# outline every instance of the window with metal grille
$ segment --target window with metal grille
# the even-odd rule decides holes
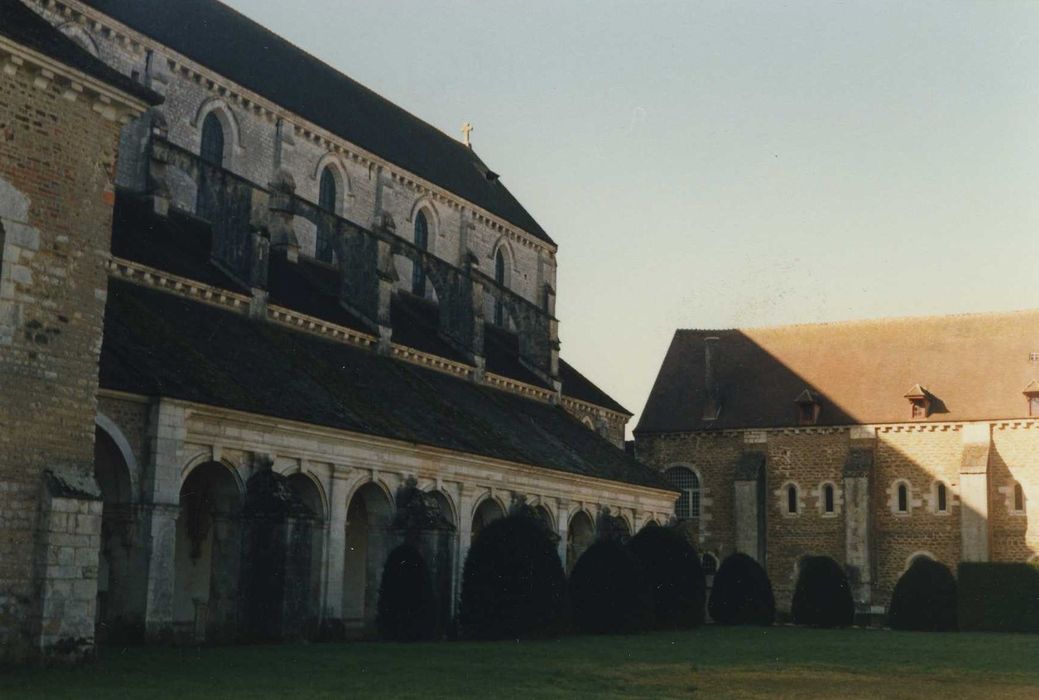
[[[428,249],[428,240],[429,234],[427,217],[424,212],[420,211],[415,217],[414,236],[414,243],[420,250],[425,251]],[[416,260],[413,265],[412,284],[412,292],[417,295],[421,296],[425,296],[426,279],[426,275],[420,260]]]
[[[700,515],[700,482],[696,473],[686,467],[676,467],[667,471],[665,475],[669,482],[678,490],[682,492],[676,502],[676,516],[681,520],[698,519]]]

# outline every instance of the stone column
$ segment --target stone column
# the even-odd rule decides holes
[[[735,544],[736,550],[752,557],[765,567],[765,546],[763,526],[765,515],[765,506],[762,487],[764,478],[765,454],[757,451],[744,453],[738,462],[734,482],[734,494]]]
[[[473,510],[477,493],[475,489],[471,484],[462,484],[460,488],[458,534],[458,560],[456,566],[456,576],[458,592],[460,596],[464,570],[464,566],[472,540],[472,526],[474,514]]]
[[[866,427],[856,427],[850,432],[851,446],[843,472],[843,493],[845,528],[845,561],[855,602],[864,609],[872,603],[873,571],[871,513],[871,481],[873,470],[876,438],[874,429]]]
[[[966,424],[962,431],[963,448],[960,473],[961,560],[968,562],[983,562],[989,560],[988,508],[989,503],[988,466],[991,443],[991,428],[989,424]]]
[[[142,478],[142,517],[143,539],[147,560],[147,585],[144,616],[146,639],[164,639],[172,633],[175,573],[176,521],[179,514],[179,502],[183,444],[186,436],[186,411],[182,406],[161,398],[152,408],[149,429],[149,457],[144,466]]]
[[[326,576],[323,609],[323,618],[329,622],[343,619],[343,609],[345,558],[345,540],[348,502],[347,498],[349,487],[346,475],[334,472],[330,480],[329,505],[330,509],[326,539]]]

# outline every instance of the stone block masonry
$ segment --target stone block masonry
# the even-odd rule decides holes
[[[120,128],[114,108],[103,109],[84,78],[73,71],[66,77],[33,65],[34,54],[16,55],[17,47],[0,47],[0,197],[0,427],[0,582],[0,657],[8,661],[41,653],[78,657],[92,649],[101,507],[93,480],[93,450],[100,344],[107,285],[105,263],[109,253],[115,160]]]

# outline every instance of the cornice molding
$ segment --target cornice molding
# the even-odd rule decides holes
[[[125,93],[101,80],[88,75],[72,67],[0,35],[0,66],[6,75],[15,76],[24,71],[33,73],[33,85],[40,89],[48,89],[53,83],[62,89],[62,97],[72,102],[88,100],[93,110],[109,121],[125,123],[150,108],[145,102]]]

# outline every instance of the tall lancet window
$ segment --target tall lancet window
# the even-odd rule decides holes
[[[420,250],[425,251],[428,249],[428,221],[425,213],[421,211],[416,214],[415,220],[414,243]],[[426,284],[426,276],[420,260],[414,262],[412,278],[412,292],[417,295],[424,296]]]
[[[323,170],[320,182],[319,195],[319,206],[329,212],[335,213],[338,198],[337,185],[335,178],[329,166]]]
[[[339,196],[335,177],[330,167],[326,167],[322,173],[319,185],[319,194],[318,203],[320,208],[335,215]],[[333,220],[322,217],[317,229],[315,257],[319,260],[330,262],[334,261],[332,253],[335,225]]]
[[[223,127],[215,114],[211,112],[205,118],[203,123],[200,156],[204,162],[220,167],[224,166],[225,139]]]
[[[495,255],[495,280],[501,287],[505,288],[506,265],[505,258],[500,248]],[[495,303],[494,318],[494,324],[500,327],[504,327],[505,323],[505,314],[504,305],[500,300]]]

